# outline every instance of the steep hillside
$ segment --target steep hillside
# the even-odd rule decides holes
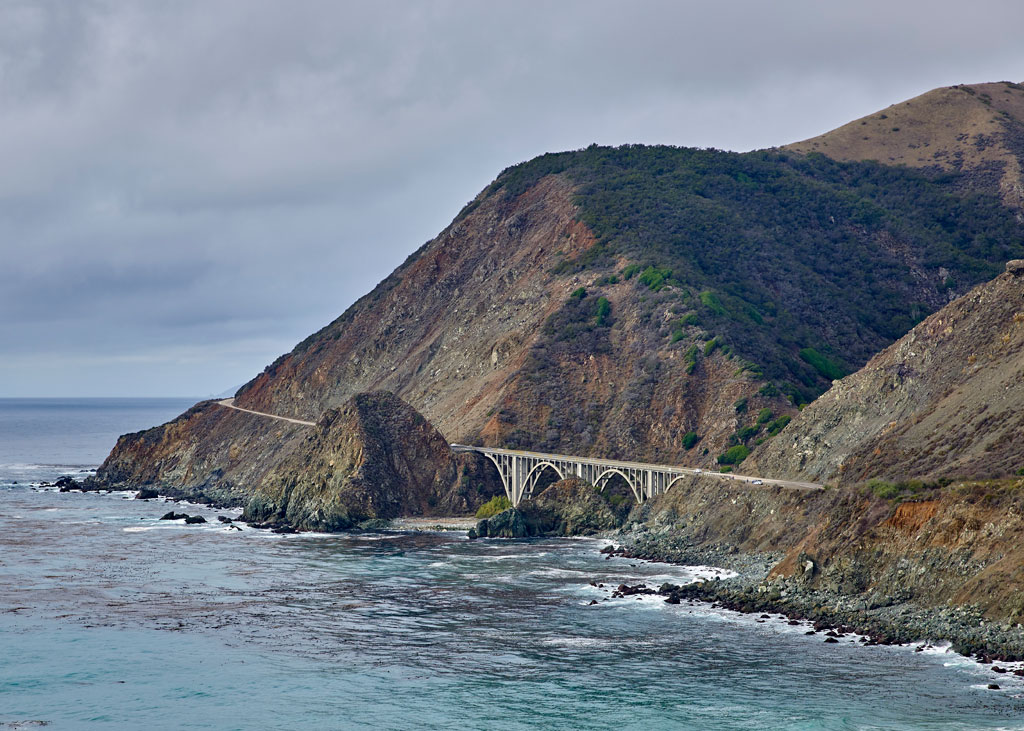
[[[902,338],[873,358],[863,369],[835,384],[832,389],[805,409],[775,440],[754,451],[743,468],[756,469],[766,474],[851,484],[870,478],[892,479],[1007,476],[1024,468],[1024,260],[1009,262],[1006,272],[935,313]]]
[[[769,486],[755,490],[735,484],[695,479],[633,510],[630,521],[646,521],[643,530],[623,535],[633,556],[695,564],[731,565],[748,574],[742,581],[699,584],[680,595],[714,601],[745,611],[776,611],[842,626],[894,642],[952,641],[958,652],[1024,658],[1024,590],[1024,478],[996,481],[960,482],[893,499],[881,497],[866,488],[847,486],[807,494]],[[755,557],[767,558],[770,569],[764,572]]]
[[[443,231],[335,321],[305,340],[239,391],[235,403],[244,408],[314,421],[360,392],[388,390],[411,404],[450,440],[644,460],[709,465],[728,448],[771,438],[803,404],[971,286],[995,276],[1009,259],[1024,256],[1022,226],[995,195],[973,192],[966,174],[913,169],[784,152],[731,153],[664,147],[592,148],[543,156],[506,170]],[[296,449],[297,439],[258,417],[206,405],[159,430],[121,440],[103,474],[210,491],[245,490]]]
[[[788,145],[782,149],[805,153],[818,152],[838,160],[876,160],[883,163],[965,173],[964,183],[975,190],[999,194],[1007,204],[1024,210],[1024,85],[1010,82],[1000,82],[939,88],[849,123],[823,135]]]
[[[609,300],[610,312],[593,330],[607,325],[610,347],[639,327],[664,339],[681,332],[679,350],[717,335],[759,372],[803,400],[826,388],[834,372],[857,366],[959,290],[997,274],[1006,260],[1021,251],[1020,228],[993,198],[958,195],[953,176],[936,180],[926,174],[865,163],[846,164],[767,153],[738,154],[640,146],[548,155],[505,172],[455,223],[337,321],[303,343],[239,393],[241,405],[313,417],[340,394],[374,384],[403,395],[449,433],[452,417],[460,421],[456,437],[467,434],[466,402],[520,368],[505,355],[521,355],[532,346],[603,335],[565,326],[582,321],[569,296],[579,285]],[[670,342],[644,342],[641,351],[670,355]],[[582,349],[593,354],[600,344],[588,341]]]

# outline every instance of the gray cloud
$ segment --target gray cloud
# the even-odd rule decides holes
[[[546,151],[625,142],[667,143],[744,150],[802,139],[938,85],[1024,77],[1024,10],[1018,2],[961,3],[683,2],[524,2],[502,5],[467,2],[232,2],[126,3],[81,0],[77,2],[7,2],[0,11],[0,394],[206,394],[244,381],[284,350],[333,318],[436,232],[502,168]]]

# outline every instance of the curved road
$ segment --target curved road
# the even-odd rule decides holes
[[[743,482],[753,485],[774,485],[793,489],[812,490],[822,490],[825,486],[815,483],[793,481],[710,471],[706,471],[698,468],[680,467],[672,467],[691,474]],[[300,425],[309,426],[316,426],[315,422],[296,419],[245,409],[234,405],[234,398],[228,398],[216,402],[222,406],[247,413]],[[510,450],[495,450],[512,454],[542,457],[562,456]],[[465,451],[475,449],[466,445],[451,444],[456,451]],[[642,463],[622,462],[621,465],[631,467],[644,468],[648,466]],[[569,457],[573,459],[581,459],[577,457]]]

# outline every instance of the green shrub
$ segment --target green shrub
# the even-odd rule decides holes
[[[777,396],[779,392],[775,385],[772,383],[767,383],[759,389],[758,394],[763,397],[767,397],[768,398]]]
[[[486,519],[505,511],[512,507],[511,503],[507,497],[503,495],[499,495],[494,497],[478,509],[475,515],[476,519]]]
[[[691,326],[695,326],[699,324],[699,320],[696,313],[690,312],[678,321],[672,332],[671,341],[673,343],[677,342],[685,337],[683,328]]]
[[[1016,474],[1020,476],[1024,476],[1024,468],[1021,468],[1017,470]]]
[[[630,264],[621,271],[621,274],[624,280],[629,280],[644,268],[639,264]]]
[[[704,347],[704,355],[709,356],[720,344],[719,338],[715,337],[706,343]]]
[[[721,474],[722,473],[729,473],[733,472],[733,468],[730,466],[725,466],[720,469]]]
[[[764,424],[770,421],[773,417],[773,413],[771,409],[766,407],[767,408],[762,408],[759,412],[757,420],[757,424]]]
[[[753,425],[742,428],[736,432],[735,436],[739,442],[745,442],[756,435],[760,430],[760,425]]]
[[[602,327],[607,325],[610,319],[611,307],[609,300],[604,297],[599,297],[597,301],[595,313],[595,321],[597,326]]]
[[[767,428],[769,437],[773,437],[779,433],[791,420],[790,415],[783,415],[774,421],[768,424]]]
[[[705,290],[700,293],[699,297],[702,304],[707,308],[717,315],[726,315],[728,312],[716,295],[711,290]]]
[[[846,374],[842,367],[822,355],[812,348],[804,348],[799,351],[799,357],[817,370],[820,375],[829,380],[838,380],[844,377]]]
[[[687,374],[692,374],[697,364],[697,359],[698,349],[696,345],[692,345],[687,351],[684,357],[684,362],[686,363],[685,370]]]
[[[739,464],[749,456],[751,450],[747,447],[743,445],[737,445],[730,448],[724,453],[716,458],[719,465],[735,465]]]
[[[748,403],[748,399],[745,397],[736,401],[733,405],[737,413],[743,413],[747,411]]]
[[[897,497],[900,493],[899,487],[895,484],[876,479],[873,479],[868,482],[868,486],[872,493],[878,497],[884,499],[889,500]]]
[[[587,293],[585,287],[579,287],[571,293],[570,298],[575,299],[581,299],[586,297]]]
[[[685,449],[690,450],[700,441],[700,436],[694,431],[689,431],[682,437],[682,443]]]
[[[639,281],[644,284],[652,291],[657,292],[665,286],[667,280],[671,278],[672,274],[672,269],[648,266],[639,277]]]

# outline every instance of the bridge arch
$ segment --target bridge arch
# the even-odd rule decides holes
[[[538,462],[530,469],[525,478],[524,483],[523,497],[529,498],[533,496],[534,491],[544,471],[549,468],[557,474],[560,480],[567,478],[562,468],[547,460]]]
[[[692,474],[680,474],[675,477],[669,482],[665,488],[665,492],[668,492],[672,487],[677,482],[685,478],[695,476]]]
[[[511,484],[509,473],[509,460],[501,455],[481,450],[480,452],[490,461],[492,462],[497,470],[506,494],[509,501],[515,504],[516,498],[514,491],[514,485]]]
[[[642,500],[636,481],[618,468],[608,468],[599,475],[594,481],[594,485],[599,491],[603,491],[611,477],[616,474],[622,477],[630,488],[633,493],[635,498],[639,504]]]

